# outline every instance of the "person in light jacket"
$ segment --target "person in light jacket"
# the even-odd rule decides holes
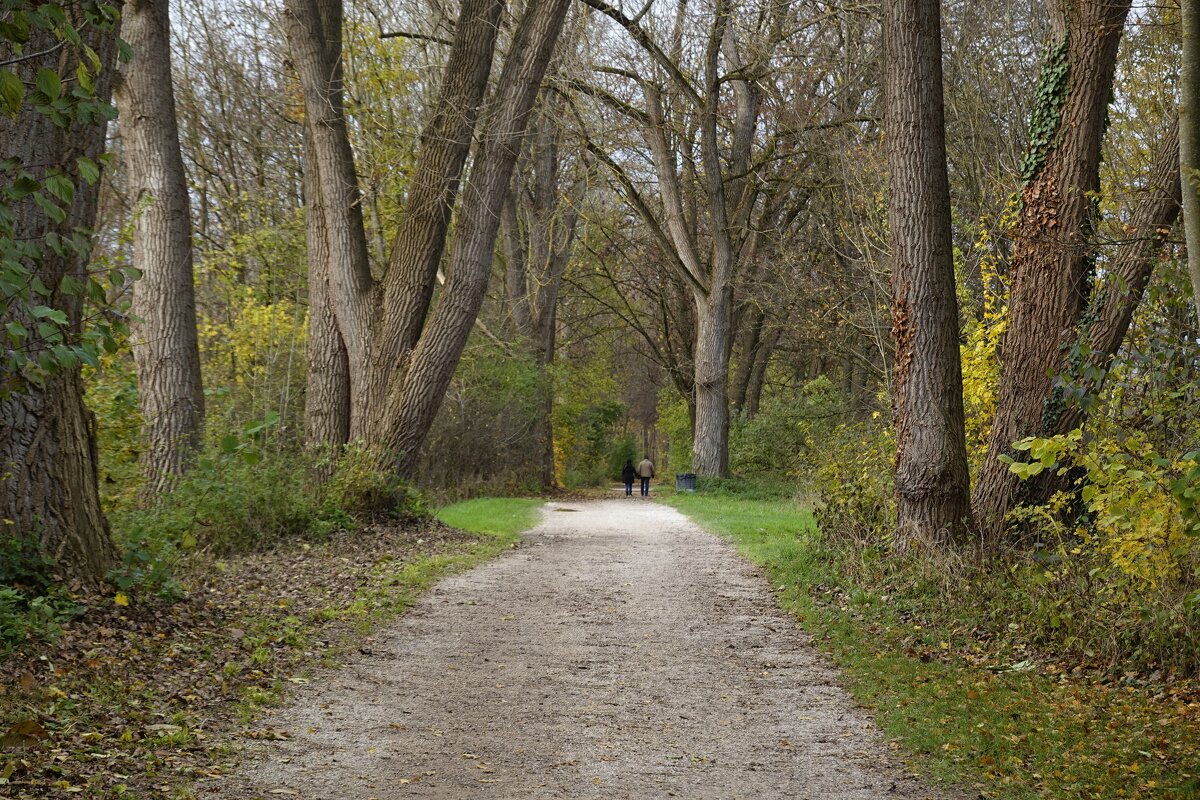
[[[637,475],[637,471],[631,459],[628,458],[622,470],[622,479],[624,483],[626,496],[632,496],[632,489],[633,483]]]
[[[641,497],[649,497],[650,480],[655,476],[655,468],[653,463],[647,455],[637,466],[637,473],[640,478]]]

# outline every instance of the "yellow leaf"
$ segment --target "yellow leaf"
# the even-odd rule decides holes
[[[114,603],[119,606],[125,607],[129,606],[129,600],[126,594],[122,592],[118,592],[114,598]]]

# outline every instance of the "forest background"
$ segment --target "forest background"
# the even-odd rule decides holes
[[[606,486],[626,459],[650,455],[664,474],[699,472],[702,490],[725,496],[796,499],[815,508],[823,545],[846,581],[930,613],[949,599],[986,598],[970,630],[1085,667],[1186,682],[1200,670],[1200,334],[1181,212],[1195,189],[1179,161],[1194,149],[1184,58],[1187,4],[952,2],[941,7],[941,73],[917,87],[944,86],[945,258],[941,289],[909,296],[901,212],[902,170],[884,121],[906,126],[897,56],[906,44],[881,19],[898,4],[722,2],[613,7],[602,1],[490,3],[188,1],[115,5],[6,3],[0,35],[13,55],[0,72],[7,141],[60,149],[5,161],[5,449],[5,536],[0,538],[0,629],[7,648],[54,634],[90,585],[123,602],[167,602],[183,595],[182,565],[350,530],[461,498]],[[178,143],[180,192],[171,196],[147,183],[162,171],[162,132]],[[47,466],[75,453],[86,488],[58,490]],[[41,425],[61,397],[83,401],[75,421]],[[78,508],[96,506],[67,521],[39,514],[37,503]],[[170,126],[153,98],[170,86]]]

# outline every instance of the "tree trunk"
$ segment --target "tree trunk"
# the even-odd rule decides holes
[[[697,331],[695,353],[695,386],[696,408],[693,447],[693,471],[700,475],[724,477],[729,475],[728,440],[729,425],[728,382],[730,320],[732,305],[732,287],[726,286],[709,294],[696,293]]]
[[[1182,59],[1180,81],[1179,125],[1180,163],[1182,174],[1182,200],[1188,264],[1197,316],[1200,317],[1200,10],[1197,0],[1180,0],[1182,28]]]
[[[305,407],[305,447],[318,458],[311,478],[320,483],[332,475],[338,454],[349,440],[351,421],[351,393],[349,355],[338,324],[331,282],[332,271],[325,208],[312,133],[306,125],[304,134],[306,167],[304,177],[305,207],[305,230],[308,272],[309,315]],[[342,17],[340,0],[318,0],[316,7],[325,48],[325,60],[333,64],[333,69],[341,70]]]
[[[768,368],[770,364],[771,357],[783,332],[782,327],[774,327],[767,335],[766,340],[760,346],[755,358],[753,371],[750,376],[744,410],[745,418],[750,419],[755,418],[759,411]]]
[[[197,335],[191,233],[191,209],[177,129],[171,70],[169,0],[126,0],[122,14],[121,35],[134,51],[134,60],[123,66],[115,90],[130,193],[134,203],[133,265],[142,275],[133,285],[133,351],[138,375],[139,405],[148,436],[148,446],[141,459],[146,496],[153,497],[166,490],[188,466],[199,444],[204,417],[204,400]]]
[[[469,154],[479,111],[487,89],[501,16],[505,3],[501,0],[463,0],[433,119],[422,133],[420,158],[408,183],[408,194],[383,283],[380,315],[388,332],[377,339],[370,394],[384,401],[398,371],[403,372],[426,322],[463,169]],[[498,206],[487,210],[488,216],[496,216]]]
[[[958,326],[944,132],[944,112],[942,88],[940,6],[938,0],[885,0],[883,14],[885,125],[890,174],[888,219],[891,236],[893,334],[897,349],[895,370],[897,546],[921,541],[942,549],[964,540],[969,524],[969,475],[967,465]]]
[[[285,19],[293,59],[303,89],[308,162],[305,169],[316,174],[315,186],[319,187],[320,220],[325,234],[325,251],[316,253],[327,257],[327,280],[322,288],[318,280],[317,302],[327,297],[333,301],[335,318],[347,356],[352,406],[350,425],[351,435],[358,437],[369,413],[367,405],[375,286],[370,272],[368,244],[363,219],[361,198],[344,110],[342,79],[341,38],[342,0],[285,0]]]
[[[330,286],[328,247],[325,231],[323,205],[316,169],[308,168],[305,173],[305,229],[307,249],[309,311],[305,408],[305,447],[319,460],[311,478],[319,483],[331,476],[339,452],[349,440],[351,412],[348,354],[338,328]],[[306,163],[314,164],[309,138],[306,134]]]
[[[745,332],[742,353],[733,382],[733,392],[731,400],[732,411],[736,414],[744,414],[752,377],[758,361],[759,347],[765,320],[765,316],[761,308],[755,307],[752,311],[752,320],[748,326],[744,324],[733,326]]]
[[[85,407],[79,366],[63,367],[41,385],[20,386],[0,399],[0,536],[37,538],[43,552],[57,560],[67,573],[86,582],[100,581],[118,557],[99,503],[97,457],[93,417]],[[53,224],[29,196],[8,206],[13,214],[15,240],[41,242],[51,233],[69,237],[74,229],[94,225],[100,183],[80,180],[77,158],[96,159],[104,152],[105,123],[75,117],[62,128],[36,111],[28,98],[16,116],[0,115],[0,158],[14,159],[41,182],[52,168],[61,169],[76,188],[64,222]],[[87,284],[87,259],[67,249],[59,253],[46,247],[39,262],[29,265],[49,291],[43,303],[68,315],[68,335],[77,337],[81,330],[82,304],[80,292],[64,291],[64,278]],[[62,47],[52,38],[35,30],[24,50],[33,56],[14,66],[19,78],[33,86],[37,69],[41,66],[65,76],[75,76],[79,51],[71,46]],[[95,98],[102,103],[109,99],[115,59],[115,31],[84,23],[79,3],[65,3],[65,10],[86,44],[98,54],[103,66],[95,81]],[[16,304],[8,303],[0,321],[0,325],[19,320],[33,329]]]
[[[1031,146],[1026,158],[1026,179],[1010,271],[1010,321],[1003,343],[1000,388],[986,455],[972,498],[972,508],[986,543],[994,546],[1002,537],[1007,515],[1017,501],[1018,481],[1002,458],[1016,456],[1010,446],[1020,438],[1054,430],[1064,407],[1061,390],[1054,390],[1054,376],[1061,372],[1065,353],[1077,337],[1077,326],[1092,284],[1092,244],[1102,139],[1119,43],[1130,4],[1128,0],[1079,0],[1057,9],[1056,25],[1063,38],[1043,69],[1039,104],[1031,122]]]

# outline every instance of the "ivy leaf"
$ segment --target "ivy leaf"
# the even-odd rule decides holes
[[[81,178],[89,185],[94,185],[99,178],[100,173],[100,169],[96,162],[89,158],[85,157],[79,157],[76,162]]]
[[[25,94],[25,86],[13,72],[5,69],[0,69],[0,101],[7,110],[10,115],[14,115],[18,112]]]
[[[118,54],[118,58],[121,63],[128,63],[134,58],[134,52],[131,46],[123,39],[118,37],[117,40]]]
[[[52,102],[58,99],[62,93],[62,87],[61,80],[58,74],[52,70],[43,67],[38,69],[35,81],[38,90],[44,94]]]
[[[74,185],[69,178],[61,174],[53,174],[46,177],[44,184],[46,190],[63,202],[68,205],[73,202],[75,189]]]

